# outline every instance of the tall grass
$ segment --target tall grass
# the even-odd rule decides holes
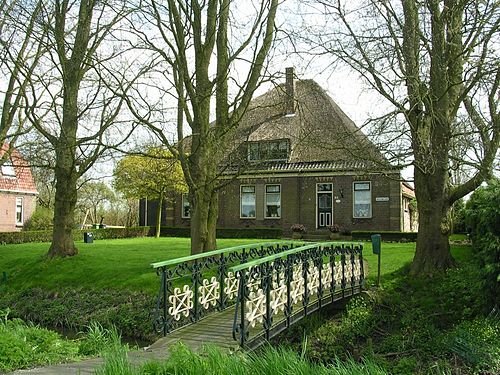
[[[133,367],[127,359],[126,352],[118,347],[106,357],[104,366],[96,371],[96,375],[113,375],[117,374],[136,375],[232,375],[355,375],[383,375],[387,374],[380,367],[369,361],[357,363],[352,360],[343,361],[335,360],[329,365],[316,364],[309,361],[302,356],[289,349],[281,348],[267,347],[255,353],[227,353],[217,347],[209,346],[205,347],[200,354],[195,353],[185,346],[179,344],[171,350],[171,357],[163,362],[149,362],[141,366]]]

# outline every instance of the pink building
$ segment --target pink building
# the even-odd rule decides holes
[[[31,216],[35,209],[38,192],[33,178],[29,164],[17,150],[13,149],[8,160],[5,161],[0,167],[0,232],[18,231],[22,229],[25,223]],[[9,144],[4,144],[0,150],[0,157],[4,155],[9,148]]]

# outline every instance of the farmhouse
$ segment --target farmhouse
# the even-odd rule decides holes
[[[0,232],[17,231],[21,230],[24,224],[32,214],[35,209],[36,203],[36,197],[38,194],[31,171],[29,164],[16,149],[12,149],[8,158],[0,167]],[[4,144],[0,150],[0,158],[9,152],[9,144]]]
[[[228,182],[219,190],[219,208],[218,227],[223,228],[239,228],[266,227],[281,228],[288,235],[293,224],[303,224],[311,235],[327,235],[329,225],[338,224],[343,230],[415,230],[415,223],[410,202],[415,196],[410,185],[401,182],[400,170],[393,167],[376,147],[314,80],[295,80],[293,68],[287,68],[285,82],[253,100],[241,121],[236,132],[234,145],[226,162],[221,168],[221,178]],[[177,197],[173,205],[166,208],[164,224],[168,226],[189,226],[189,203],[187,195]],[[155,203],[142,201],[140,219],[141,224],[153,224],[156,210]]]

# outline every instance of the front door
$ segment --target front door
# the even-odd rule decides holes
[[[317,228],[325,228],[332,225],[332,207],[333,197],[332,184],[317,184]]]

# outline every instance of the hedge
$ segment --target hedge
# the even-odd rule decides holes
[[[217,238],[252,238],[271,239],[282,238],[283,234],[283,230],[280,228],[217,228],[216,234]],[[160,232],[160,236],[173,237],[190,237],[190,227],[161,227]],[[153,237],[157,229],[154,227],[150,227],[149,234],[147,234]]]
[[[363,241],[371,241],[371,234],[380,234],[382,241],[407,242],[415,242],[417,238],[417,232],[411,232],[389,231],[370,231],[354,230],[351,232],[352,240]]]
[[[85,230],[73,230],[73,237],[77,240],[83,239],[83,233],[92,231],[94,239],[112,239],[123,238],[142,237],[147,235],[149,231],[149,227],[130,227],[128,228],[108,228]],[[34,242],[52,242],[52,230],[43,230],[41,231],[31,231],[9,232],[0,232],[0,244],[16,244]]]

